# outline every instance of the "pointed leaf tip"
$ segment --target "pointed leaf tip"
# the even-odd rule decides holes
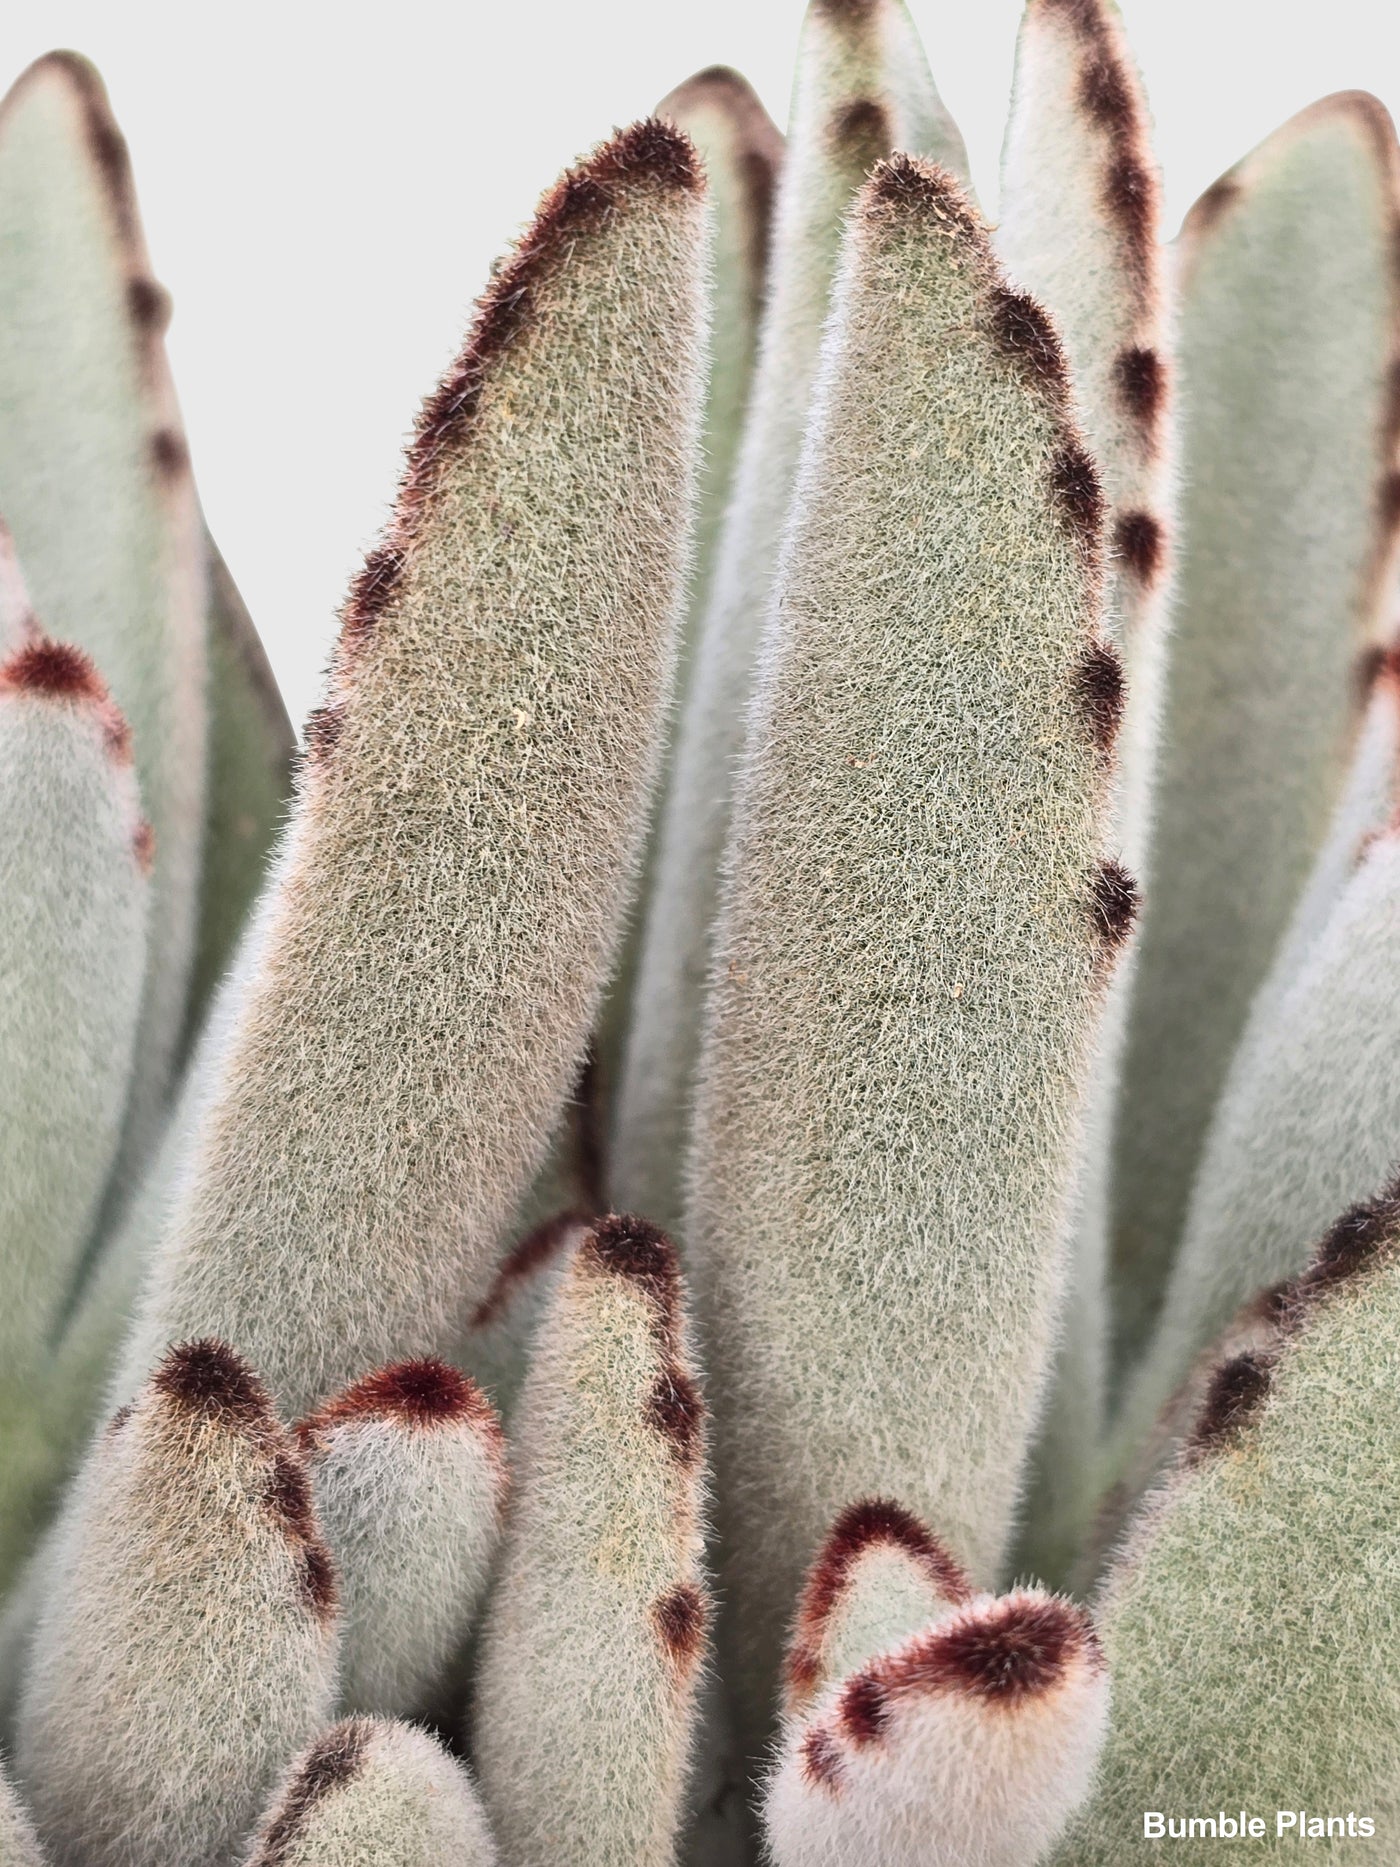
[[[442,1359],[432,1356],[388,1365],[365,1376],[302,1423],[298,1430],[303,1436],[313,1436],[320,1430],[354,1420],[370,1418],[392,1419],[416,1430],[427,1430],[467,1420],[499,1435],[500,1427],[493,1408],[476,1383]]]
[[[265,1425],[273,1416],[270,1398],[259,1377],[228,1344],[210,1337],[171,1346],[151,1379],[151,1387],[181,1410],[245,1428]]]
[[[0,690],[22,691],[61,699],[84,700],[102,704],[109,700],[108,690],[91,659],[79,648],[42,637],[19,648],[0,668]]]

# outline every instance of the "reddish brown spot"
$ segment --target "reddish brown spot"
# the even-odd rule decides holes
[[[303,1598],[317,1620],[327,1624],[335,1614],[338,1604],[338,1590],[334,1565],[328,1549],[318,1539],[307,1543],[301,1554],[301,1586]]]
[[[1119,63],[1107,50],[1099,48],[1087,57],[1081,69],[1078,89],[1081,106],[1094,121],[1117,139],[1136,133],[1136,114],[1132,90]]]
[[[1124,671],[1121,659],[1112,644],[1095,640],[1084,652],[1076,672],[1075,693],[1097,748],[1105,756],[1111,754],[1121,722],[1125,699]]]
[[[1393,642],[1387,646],[1373,645],[1362,652],[1357,661],[1356,680],[1359,700],[1366,701],[1382,681],[1400,690],[1400,642]]]
[[[1309,1266],[1288,1286],[1289,1311],[1309,1305],[1323,1294],[1362,1275],[1393,1252],[1400,1237],[1400,1182],[1374,1198],[1355,1205],[1336,1221],[1319,1245]]]
[[[833,118],[829,132],[831,141],[840,152],[866,173],[889,152],[893,141],[893,132],[888,112],[879,101],[867,98],[848,102]]]
[[[289,1534],[302,1539],[315,1539],[317,1532],[310,1486],[304,1467],[288,1453],[279,1453],[273,1460],[266,1491],[266,1502],[279,1523]]]
[[[373,1727],[368,1719],[350,1718],[331,1728],[311,1746],[261,1837],[251,1867],[280,1867],[315,1807],[332,1792],[353,1780],[363,1769]]]
[[[133,855],[142,874],[148,876],[153,872],[156,854],[156,839],[154,829],[149,820],[143,818],[136,827],[132,841]]]
[[[1205,191],[1188,212],[1185,225],[1194,235],[1210,232],[1241,197],[1243,188],[1233,171],[1220,178]]]
[[[972,1587],[964,1571],[931,1531],[914,1515],[890,1499],[865,1498],[846,1507],[837,1518],[806,1578],[787,1664],[787,1683],[794,1698],[804,1698],[817,1683],[821,1673],[820,1655],[829,1620],[847,1586],[857,1562],[868,1549],[883,1547],[900,1549],[924,1572],[933,1590],[949,1602],[968,1600]]]
[[[680,1667],[688,1669],[697,1662],[702,1654],[708,1617],[706,1603],[699,1589],[692,1583],[680,1583],[653,1603],[652,1615],[659,1637],[668,1654]]]
[[[162,334],[169,324],[171,305],[169,295],[156,280],[144,276],[132,277],[127,286],[127,299],[129,316],[142,333],[156,335]]]
[[[929,215],[942,226],[955,228],[963,235],[982,245],[982,230],[978,217],[955,178],[945,168],[898,152],[875,166],[863,198],[871,211],[889,210]]]
[[[182,435],[171,429],[163,428],[156,431],[151,437],[150,446],[152,459],[158,473],[164,480],[173,480],[181,477],[187,472],[189,465],[188,451]]]
[[[266,1388],[246,1362],[227,1344],[215,1338],[202,1338],[170,1347],[151,1379],[152,1388],[181,1411],[210,1420],[245,1429],[265,1429],[276,1420]]]
[[[1252,1349],[1236,1355],[1221,1364],[1213,1373],[1189,1442],[1188,1456],[1197,1457],[1216,1450],[1229,1441],[1256,1416],[1268,1394],[1272,1380],[1273,1356]]]
[[[1033,298],[1005,287],[998,287],[992,292],[991,315],[993,332],[1002,349],[1024,368],[1031,378],[1053,393],[1058,402],[1067,396],[1069,378],[1061,345],[1048,315]]]
[[[1104,511],[1104,502],[1097,468],[1088,454],[1076,444],[1067,443],[1058,450],[1051,467],[1050,478],[1051,488],[1062,513],[1082,548],[1089,554],[1097,553],[1100,542]]]
[[[609,1274],[625,1278],[643,1291],[668,1323],[677,1314],[681,1295],[681,1280],[678,1260],[673,1246],[661,1230],[649,1221],[631,1214],[611,1214],[597,1221],[581,1247],[581,1255]]]
[[[1378,489],[1377,500],[1380,523],[1388,531],[1400,524],[1400,471],[1391,471],[1383,476]]]
[[[515,1290],[553,1260],[570,1236],[590,1223],[589,1215],[577,1210],[568,1210],[557,1214],[526,1233],[511,1249],[499,1267],[486,1297],[478,1306],[471,1319],[470,1328],[477,1329],[489,1326],[505,1311]]]
[[[841,1691],[837,1703],[837,1713],[841,1731],[857,1749],[877,1741],[882,1737],[890,1719],[890,1705],[884,1686],[872,1667],[851,1676]]]
[[[1136,921],[1139,899],[1137,883],[1117,861],[1109,860],[1100,865],[1091,885],[1090,907],[1092,923],[1097,934],[1110,949],[1116,949],[1127,939]]]
[[[1103,181],[1103,200],[1108,213],[1116,220],[1126,242],[1135,256],[1139,257],[1153,244],[1156,229],[1157,195],[1155,180],[1147,166],[1133,153],[1121,150],[1108,165]]]
[[[1097,1670],[1103,1664],[1097,1637],[1085,1611],[1074,1603],[1035,1591],[1019,1590],[981,1607],[967,1610],[950,1623],[925,1632],[865,1669],[890,1698],[934,1692],[970,1697],[989,1706],[1012,1709],[1055,1688],[1073,1664],[1084,1663]]]
[[[839,1745],[830,1731],[819,1725],[811,1728],[803,1738],[799,1752],[803,1778],[811,1786],[834,1796],[840,1793],[843,1770]]]
[[[1130,346],[1119,352],[1114,364],[1114,380],[1119,398],[1126,411],[1147,431],[1154,427],[1164,406],[1167,386],[1166,370],[1158,351],[1148,346]]]
[[[85,700],[104,704],[109,699],[106,687],[90,658],[78,648],[42,637],[19,648],[0,668],[0,691],[29,692],[59,699]]]
[[[99,708],[98,713],[102,728],[104,744],[110,757],[119,765],[129,765],[133,760],[133,736],[125,717],[112,701],[108,701]],[[152,849],[154,844],[152,831]]]
[[[1102,37],[1104,24],[1098,0],[1044,0],[1045,12],[1052,14],[1057,14],[1080,36],[1096,41]]]
[[[340,1424],[370,1419],[389,1419],[413,1431],[430,1430],[466,1422],[499,1438],[501,1429],[495,1411],[477,1384],[438,1357],[427,1357],[386,1366],[367,1375],[319,1409],[298,1427],[298,1433],[308,1437]]]
[[[1160,573],[1165,555],[1165,544],[1162,526],[1154,516],[1146,511],[1135,510],[1120,515],[1115,522],[1113,536],[1115,555],[1142,585],[1151,585]]]
[[[646,1417],[649,1423],[667,1439],[680,1462],[687,1465],[692,1464],[700,1452],[703,1440],[704,1406],[695,1384],[678,1364],[668,1361],[656,1378],[646,1404]]]
[[[371,634],[402,580],[406,565],[405,552],[386,543],[372,550],[352,584],[342,611],[341,644],[351,652]]]
[[[315,761],[326,761],[334,752],[341,738],[345,722],[344,704],[334,703],[315,709],[308,715],[305,728],[305,739],[308,756]]]

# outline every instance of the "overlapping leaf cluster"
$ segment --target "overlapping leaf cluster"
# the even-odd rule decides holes
[[[27,71],[0,110],[0,1554],[8,1595],[0,1631],[0,1867],[744,1867],[1088,1867],[1120,1861],[1149,1807],[1400,1811],[1400,1596],[1400,876],[1395,568],[1400,506],[1400,151],[1381,105],[1350,93],[1305,110],[1208,191],[1167,248],[1144,101],[1109,0],[1028,0],[993,230],[900,0],[810,0],[787,140],[734,72],[704,71],[565,174],[491,281],[457,357],[421,411],[390,524],[346,598],[324,700],[294,743],[255,634],[199,515],[124,147],[91,68],[63,53]]]

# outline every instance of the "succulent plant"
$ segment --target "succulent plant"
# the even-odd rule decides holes
[[[1400,657],[1393,640],[1400,499],[1400,151],[1382,106],[1353,92],[1305,110],[1207,192],[1166,247],[1144,98],[1110,0],[1028,0],[993,229],[900,0],[809,0],[787,139],[733,71],[706,70],[568,170],[499,268],[414,432],[391,522],[347,595],[327,686],[298,752],[255,632],[199,514],[123,143],[91,67],[56,53],[25,72],[0,110],[0,1570],[1,1867],[969,1867],[1107,1867],[1143,1838],[1146,1811],[1197,1816],[1198,1860],[1234,1859],[1242,1808],[1357,1860],[1400,1818],[1400,991]]]

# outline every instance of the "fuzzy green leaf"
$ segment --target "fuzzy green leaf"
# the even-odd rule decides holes
[[[587,1235],[565,1265],[542,1322],[513,1433],[516,1490],[500,1570],[484,1624],[473,1720],[475,1751],[487,1810],[511,1867],[559,1867],[559,1862],[627,1862],[629,1867],[670,1867],[694,1733],[696,1688],[706,1641],[708,1603],[702,1571],[703,1412],[693,1378],[676,1258],[666,1239],[643,1221],[612,1216]]]
[[[325,1732],[293,1766],[256,1839],[246,1867],[497,1867],[498,1856],[468,1772],[425,1731],[407,1724],[359,1717],[346,1720]]]
[[[1165,255],[1159,243],[1160,187],[1149,137],[1147,108],[1117,12],[1108,0],[1031,0],[1023,17],[1003,163],[997,250],[1011,277],[1051,312],[1063,342],[1083,427],[1104,487],[1110,552],[1104,623],[1125,664],[1111,845],[1141,881],[1153,770],[1166,620],[1170,509],[1171,395]],[[1131,963],[1117,974],[1105,1016],[1086,1132],[1064,1333],[1032,1467],[1014,1571],[1059,1581],[1067,1573],[1094,1502],[1094,1454],[1103,1419],[1107,1348],[1108,1187],[1114,1111]]]
[[[156,1130],[182,1030],[196,933],[205,766],[204,558],[198,509],[164,351],[165,295],[153,281],[137,214],[126,150],[95,71],[72,53],[56,53],[31,66],[0,106],[0,502],[15,538],[37,612],[48,630],[91,653],[133,729],[138,779],[157,847],[144,1008],[120,1173],[132,1174]]]
[[[1396,520],[1394,365],[1400,346],[1400,227],[1394,130],[1376,100],[1354,92],[1326,100],[1295,118],[1201,197],[1180,241],[1181,494],[1175,613],[1143,928],[1130,1012],[1113,1175],[1113,1255],[1123,1360],[1141,1348],[1170,1269],[1207,1126],[1246,1019],[1327,828],[1359,727],[1357,660],[1386,623]]]
[[[1098,1615],[1113,1679],[1113,1717],[1097,1794],[1056,1859],[1060,1867],[1119,1867],[1148,1810],[1235,1816],[1242,1801],[1267,1817],[1273,1845],[1275,1805],[1344,1819],[1348,1810],[1376,1820],[1378,1834],[1393,1833],[1400,1771],[1400,1684],[1388,1658],[1400,1641],[1400,1596],[1390,1582],[1400,1562],[1400,1199],[1395,1190],[1345,1215],[1274,1313],[1283,1315],[1282,1337],[1234,1356],[1217,1368],[1188,1456],[1160,1493],[1150,1499],[1108,1581]],[[1193,1841],[1189,1857],[1205,1867],[1238,1863],[1250,1844],[1219,1837]],[[1359,1839],[1321,1849],[1328,1859],[1365,1861],[1378,1845]]]
[[[171,1350],[132,1407],[117,1414],[86,1465],[58,1543],[20,1711],[18,1766],[39,1826],[59,1867],[164,1867],[233,1861],[274,1779],[332,1710],[336,1667],[335,1585],[330,1559],[319,1537],[304,1466],[256,1377],[222,1344],[204,1340]]]
[[[789,1718],[764,1798],[765,1827],[775,1867],[1037,1867],[1088,1793],[1107,1721],[1108,1682],[1096,1636],[1083,1609],[1039,1590],[1019,1590],[1005,1597],[978,1596],[830,1687],[808,1718]]]
[[[851,6],[843,0],[810,0],[805,24],[776,215],[765,312],[751,401],[708,612],[702,622],[687,707],[678,732],[675,769],[661,825],[655,887],[642,943],[610,1161],[610,1190],[616,1202],[650,1213],[674,1231],[682,1221],[684,1156],[722,856],[729,830],[733,781],[783,524],[787,515],[840,245],[842,219],[873,161],[896,148],[922,150],[963,173],[967,164],[960,137],[942,105],[901,0]]]
[[[132,1382],[172,1338],[214,1331],[247,1351],[289,1410],[302,1411],[380,1361],[444,1349],[487,1286],[502,1234],[539,1161],[583,1056],[638,851],[683,592],[702,336],[703,194],[695,154],[675,130],[646,122],[621,133],[555,186],[512,260],[497,272],[460,359],[422,413],[392,529],[350,592],[326,708],[313,718],[293,819],[254,945],[250,971],[127,1367]]]
[[[903,157],[876,170],[855,214],[746,754],[698,1103],[688,1233],[709,1314],[731,1654],[759,1725],[777,1670],[778,1635],[806,1567],[840,1507],[866,1491],[895,1497],[934,1524],[978,1580],[1001,1563],[1046,1376],[1062,1291],[1066,1211],[1098,1013],[1134,908],[1132,882],[1102,858],[1109,772],[1097,673],[1118,665],[1099,635],[1101,574],[1098,489],[1072,420],[1065,367],[1045,315],[1006,287],[975,212],[946,173]]]
[[[422,1714],[474,1620],[497,1547],[508,1483],[503,1437],[496,1413],[473,1383],[440,1360],[393,1364],[364,1378],[302,1423],[297,1431],[311,1472],[318,1512],[340,1579],[342,1646],[339,1702],[350,1711],[400,1715]]]
[[[149,828],[141,814],[129,731],[90,660],[80,651],[35,635],[0,665],[0,1216],[6,1298],[0,1309],[0,1368],[18,1381],[57,1326],[111,1169],[125,1115],[145,966],[151,859]]]

